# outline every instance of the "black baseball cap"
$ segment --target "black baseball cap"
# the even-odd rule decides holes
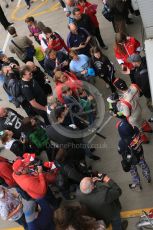
[[[129,56],[128,61],[129,62],[141,62],[141,56],[138,54],[131,54],[133,55]]]

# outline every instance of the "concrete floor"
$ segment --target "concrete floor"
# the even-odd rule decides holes
[[[129,173],[123,172],[121,166],[120,161],[120,157],[117,152],[117,147],[118,135],[115,126],[116,121],[113,117],[109,122],[103,129],[101,133],[107,137],[106,140],[100,139],[102,138],[96,136],[92,143],[98,145],[96,144],[100,144],[100,148],[96,148],[96,154],[100,156],[101,160],[97,162],[91,162],[91,163],[95,169],[101,172],[105,172],[119,184],[123,191],[123,193],[120,200],[121,200],[123,210],[131,210],[143,208],[148,208],[153,206],[152,196],[153,192],[153,184],[147,184],[141,176],[143,189],[140,193],[130,191],[127,184],[131,183],[131,179]],[[43,22],[54,30],[60,33],[65,39],[68,32],[66,19],[62,8],[60,7],[56,10],[52,12],[41,14],[41,12],[47,9],[58,2],[50,0],[45,0],[45,3],[36,12],[32,11],[32,15],[36,13],[40,14],[36,19]],[[117,72],[117,76],[120,76],[119,70],[119,66],[116,61],[114,57],[113,47],[114,45],[114,34],[113,29],[111,24],[102,17],[101,12],[102,5],[101,4],[101,0],[95,1],[99,3],[98,12],[97,14],[100,24],[101,33],[105,42],[109,48],[105,53],[114,63],[116,67]],[[16,20],[14,20],[15,26],[19,34],[23,34],[28,35],[28,30],[24,21],[25,20],[18,21],[19,18],[28,13],[30,17],[30,13],[23,4],[23,8],[18,10],[16,14]],[[134,25],[129,25],[128,30],[129,34],[134,36],[142,43],[142,30],[141,19],[138,17],[133,17]],[[151,170],[151,174],[153,174],[152,165],[153,167],[153,158],[152,156],[153,152],[152,135],[148,135],[150,136],[150,144],[144,146],[144,150],[146,159],[149,164]],[[103,81],[97,79],[97,85],[105,100],[110,93],[110,90],[105,88]],[[10,4],[10,8],[6,9],[4,8],[7,16],[12,22],[11,16],[17,4],[16,0]],[[8,102],[5,94],[1,86],[0,91],[0,96],[3,100],[0,103],[3,106],[8,106],[13,108],[13,105],[8,103]],[[1,36],[0,43],[0,48],[3,48],[7,33],[0,25],[0,32]],[[146,109],[145,102],[144,98],[142,98],[143,113],[145,118],[150,118],[150,112]],[[0,229],[4,229],[8,227],[16,226],[15,224],[0,221]],[[129,225],[128,230],[134,230],[137,219],[129,219]],[[43,2],[39,1],[34,2],[31,8],[32,10]],[[13,158],[13,155],[8,152],[2,152],[5,156]],[[108,113],[107,104],[106,105],[106,112],[104,122],[108,119],[109,115]],[[6,53],[10,55],[8,48],[6,48]],[[127,75],[122,77],[128,80]],[[24,114],[22,110],[18,110],[23,114]],[[4,6],[3,2],[1,6]]]

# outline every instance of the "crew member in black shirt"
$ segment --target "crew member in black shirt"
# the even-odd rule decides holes
[[[25,64],[31,68],[33,79],[36,80],[39,85],[42,89],[44,91],[45,95],[50,95],[52,92],[51,87],[47,82],[46,84],[46,79],[47,79],[45,74],[39,67],[35,65],[36,64],[30,61],[29,61]]]
[[[51,123],[49,122],[46,110],[47,112],[46,104],[47,106],[47,98],[43,91],[39,85],[36,80],[33,79],[32,75],[31,68],[25,65],[22,69],[21,72],[21,77],[22,79],[21,83],[22,93],[27,101],[28,101],[31,106],[31,107],[36,113],[36,114],[41,116],[44,120],[47,125]]]

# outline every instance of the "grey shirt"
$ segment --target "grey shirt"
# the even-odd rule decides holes
[[[26,57],[26,48],[32,45],[33,44],[32,40],[31,40],[26,36],[15,36],[17,37],[12,37],[9,43],[9,49],[11,53],[15,53],[18,57],[20,59],[23,61]],[[12,39],[18,47],[15,46],[11,41]]]

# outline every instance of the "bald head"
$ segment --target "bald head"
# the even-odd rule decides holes
[[[92,178],[88,177],[86,177],[82,179],[80,183],[80,189],[82,193],[86,194],[90,194],[94,188],[94,184],[92,180]]]
[[[65,0],[66,5],[71,6],[73,6],[75,3],[75,1],[73,0]]]
[[[5,117],[7,114],[7,109],[3,107],[0,107],[0,117]]]
[[[29,61],[27,63],[26,61],[26,66],[27,66],[32,70],[30,71],[35,71],[36,70],[36,66],[33,62]]]

